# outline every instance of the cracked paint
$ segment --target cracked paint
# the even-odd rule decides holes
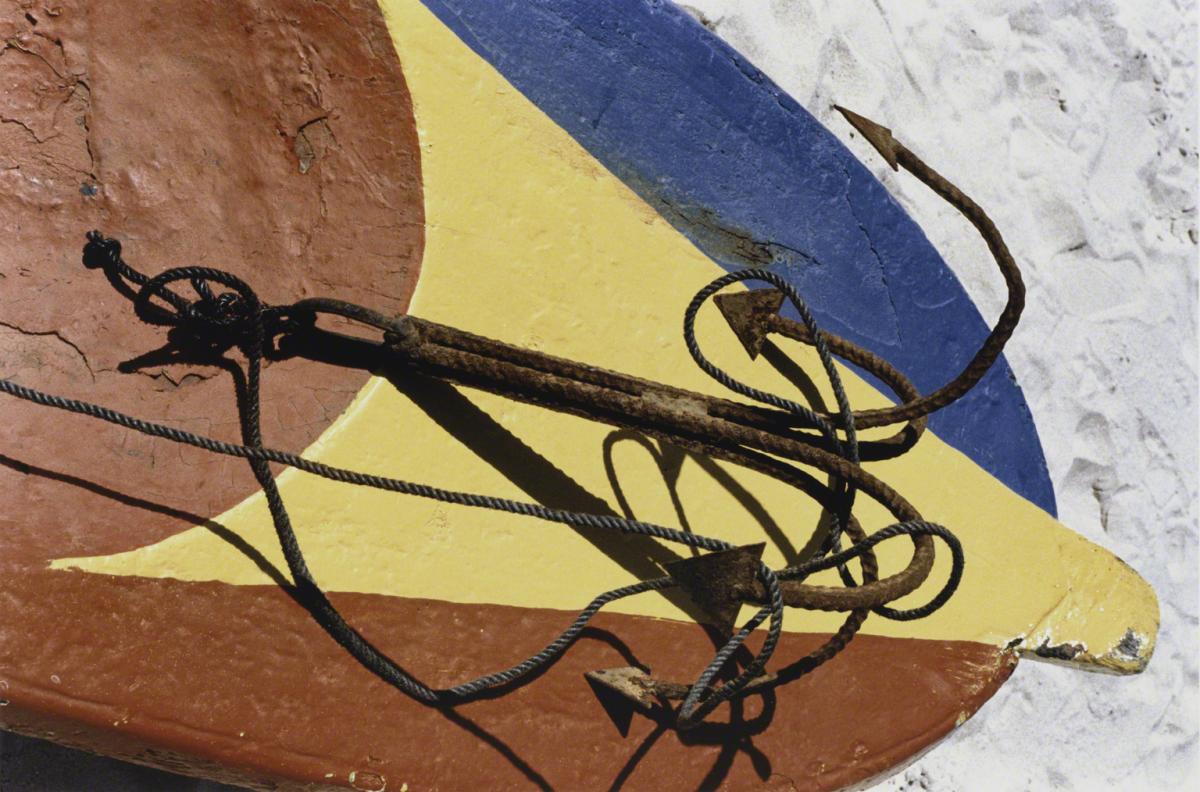
[[[424,234],[419,161],[398,63],[370,54],[387,51],[387,32],[349,24],[359,7],[346,0],[251,2],[193,19],[201,5],[184,2],[167,18],[146,4],[118,3],[102,11],[90,2],[64,2],[55,16],[37,10],[30,21],[17,0],[0,0],[0,208],[9,229],[1,245],[0,376],[16,376],[25,384],[119,408],[125,412],[235,439],[238,429],[228,372],[153,357],[165,340],[161,329],[143,325],[100,273],[83,269],[79,258],[85,230],[100,228],[122,240],[129,263],[150,274],[184,263],[205,263],[244,275],[269,303],[321,294],[336,295],[386,311],[402,311],[419,269]],[[48,493],[99,477],[93,498],[137,488],[150,501],[182,490],[171,506],[202,518],[227,507],[256,486],[241,463],[133,437],[115,427],[81,426],[9,404],[0,444],[12,459],[0,466],[0,489],[16,514],[53,499]],[[367,374],[285,361],[270,366],[264,396],[264,433],[280,445],[303,447],[350,401]],[[90,530],[62,528],[28,540],[14,535],[0,542],[28,542],[18,550],[0,545],[0,562],[51,557],[61,547],[127,548],[181,529],[187,524],[161,515],[131,517],[100,508]],[[208,29],[209,46],[184,60],[177,56],[198,27]],[[291,138],[278,136],[278,128],[300,137],[313,159],[301,174]],[[306,392],[322,394],[311,408],[272,410]],[[190,481],[183,490],[165,480],[140,484],[150,464],[159,475]],[[232,57],[238,51],[273,54],[265,60]],[[114,39],[138,45],[112,47]]]
[[[12,323],[0,320],[0,327],[4,327],[26,336],[51,336],[72,350],[83,364],[94,382],[97,374],[92,368],[85,353],[79,345],[65,337],[62,333],[56,330],[37,331],[24,328]]]
[[[303,174],[308,172],[314,164],[324,157],[329,149],[336,145],[336,139],[328,122],[328,116],[323,116],[304,123],[297,131],[294,140],[293,149],[298,161],[299,172]],[[323,216],[328,214],[327,208],[323,202],[322,207]]]
[[[517,315],[523,317],[536,317],[536,311],[520,311],[504,315],[503,310],[504,306],[500,307],[499,320],[495,313],[488,313],[497,309],[497,304],[509,299],[508,294],[502,287],[505,281],[500,281],[501,287],[495,289],[495,283],[491,284],[493,288],[485,288],[481,285],[489,282],[485,279],[490,276],[486,273],[480,275],[479,283],[475,284],[484,293],[487,298],[484,305],[477,305],[465,299],[461,300],[443,298],[440,302],[434,295],[438,281],[434,281],[422,295],[423,302],[419,302],[418,306],[435,306],[440,309],[452,312],[457,311],[465,311],[472,321],[477,321],[486,326],[487,321],[493,322],[493,327],[511,327],[512,316]],[[1034,538],[1038,538],[1038,531],[1033,529],[1041,529],[1044,533],[1057,536],[1054,532],[1060,527],[1052,524],[1043,512],[1038,512],[1031,507],[1026,511],[1020,511],[1029,505],[1023,503],[1011,507],[1015,512],[1018,519],[1011,519],[1013,514],[1003,512],[1002,508],[995,507],[997,512],[984,514],[981,521],[987,523],[979,530],[979,534],[971,537],[977,544],[971,545],[973,551],[988,541],[988,533],[997,533],[994,529],[1006,519],[1016,524],[1014,531],[1030,531]],[[580,291],[581,283],[590,288],[583,288],[584,293],[590,296],[595,295],[603,295],[605,287],[612,288],[611,283],[602,279],[599,283],[589,283],[583,280],[589,274],[588,265],[592,262],[576,262],[571,259],[570,252],[581,242],[577,237],[571,240],[573,246],[567,249],[566,254],[559,257],[551,257],[555,263],[566,261],[576,264],[575,268],[562,268],[570,271],[562,272],[553,270],[543,273],[542,277],[538,279],[540,283],[555,284],[559,293],[576,293]],[[76,575],[69,573],[47,573],[49,579],[54,579],[54,576],[76,580],[84,579],[92,581],[102,580],[105,585],[111,584],[123,586],[130,584],[126,589],[133,590],[134,586],[155,586],[153,590],[170,591],[186,591],[193,592],[205,590],[225,590],[219,585],[194,582],[189,584],[174,579],[162,580],[150,580],[146,578],[136,578],[124,580],[118,580],[114,575]],[[504,419],[516,422],[516,429],[523,433],[527,431],[534,433],[550,429],[548,437],[534,434],[538,439],[538,448],[551,447],[556,439],[566,438],[571,442],[575,442],[578,438],[569,431],[559,432],[555,431],[551,421],[530,421],[522,424],[522,415],[519,409],[515,409],[504,412]],[[457,514],[453,530],[447,530],[446,526],[450,523],[443,514],[440,522],[436,520],[431,521],[431,530],[435,532],[439,541],[449,544],[453,541],[461,541],[465,538],[470,539],[471,525],[463,527],[457,523]],[[996,486],[993,490],[984,490],[986,496],[972,497],[968,494],[964,494],[964,500],[970,504],[967,508],[971,511],[988,511],[980,508],[974,504],[989,504],[989,508],[993,508],[993,504],[1004,498],[1014,497],[1008,491]],[[663,260],[684,261],[698,273],[703,272],[707,273],[708,262],[697,259],[693,252],[684,245],[678,248],[672,248],[668,251],[671,255],[661,256]],[[734,249],[737,249],[738,241],[750,244],[749,251],[753,253],[755,244],[753,235],[748,232],[743,236],[739,237],[741,230],[737,228],[736,224],[732,224],[727,227],[714,230],[717,236],[732,237]],[[378,445],[378,425],[404,425],[407,431],[418,431],[409,427],[414,427],[418,424],[418,420],[400,422],[396,421],[373,421],[365,422],[370,433],[373,442],[366,447],[373,449]],[[630,275],[629,282],[635,287],[632,294],[628,295],[626,300],[613,300],[615,304],[637,306],[639,297],[643,298],[650,293],[651,289],[641,288],[637,279],[638,275],[635,269]],[[538,328],[535,321],[535,325],[530,332],[531,337],[544,338],[547,345],[553,347],[564,342],[564,339],[552,335],[553,325]],[[333,502],[340,504],[330,513],[339,519],[328,520],[334,527],[323,525],[323,529],[331,532],[337,529],[337,524],[344,513],[353,511],[349,506],[345,505],[344,493],[339,493]],[[160,565],[157,571],[169,578],[173,578],[185,575],[192,571],[183,566],[171,566],[168,559],[166,564],[161,556],[155,561]],[[323,439],[312,451],[315,454],[337,453],[339,440],[332,431],[329,437]],[[989,596],[994,596],[995,592],[999,587],[995,585],[995,577],[989,578],[984,575],[982,584],[979,577],[972,578],[971,585],[975,585],[977,591],[982,590]],[[475,260],[484,256],[472,258],[467,256],[447,257],[449,244],[462,241],[457,239],[453,240],[449,243],[447,239],[443,237],[436,240],[437,245],[444,245],[448,247],[438,248],[443,266],[447,260]],[[1126,650],[1135,645],[1140,648],[1147,642],[1138,639],[1137,634],[1132,630],[1127,630],[1117,643]],[[362,541],[365,546],[372,548],[373,552],[383,552],[387,546],[387,540],[369,541],[365,530],[354,537],[354,541]],[[368,559],[364,561],[356,561],[352,566],[350,579],[354,585],[362,585],[367,576],[361,573],[362,569],[358,564],[365,565],[373,562],[377,559]],[[836,765],[836,759],[832,765],[826,763],[827,757],[821,754],[813,754],[817,757],[812,764],[813,772],[819,776],[824,775],[827,770],[832,770]],[[572,178],[578,173],[567,173],[560,179],[554,179],[549,182],[556,187],[535,192],[537,199],[544,203],[545,195],[552,195],[555,188]],[[379,514],[369,515],[371,524],[382,524],[386,527],[392,527],[396,514],[393,503],[390,512],[386,511],[379,513],[384,515],[386,519],[377,519]],[[937,728],[950,728],[953,724],[960,723],[964,712],[958,709],[952,709],[945,714],[946,722]],[[469,194],[465,188],[461,191],[444,192],[437,197],[442,201],[469,203],[462,200],[462,195]],[[298,413],[299,409],[287,410],[283,404],[275,412],[283,416],[276,419],[280,425],[287,425],[292,423],[293,412]],[[499,182],[507,185],[508,190],[498,190],[496,194],[505,196],[505,200],[512,200],[513,195],[516,191],[510,186],[515,183],[525,183],[518,179],[509,179],[506,183],[502,178]],[[934,438],[930,438],[930,442],[941,453],[945,454],[941,461],[952,460],[946,464],[966,464],[960,459],[953,456],[953,452],[948,451],[933,443]],[[1039,579],[1035,577],[1031,579],[1022,579],[1023,583],[1029,583],[1028,589],[1036,593],[1044,593],[1043,589],[1039,588],[1038,584],[1046,584],[1046,578]],[[326,202],[323,194],[319,195],[321,218],[325,218],[327,212],[338,205],[336,201]],[[532,267],[540,264],[544,265],[544,260],[535,254],[545,254],[545,247],[530,250],[529,261],[533,262]],[[447,457],[454,452],[449,450],[449,444],[443,442],[439,443],[414,443],[422,448],[446,448]],[[373,453],[369,457],[372,464],[395,463],[396,460],[386,460],[383,452]],[[500,164],[495,165],[497,170],[504,168],[507,161],[513,158],[512,151],[507,151],[503,157],[494,157],[493,161]],[[312,100],[318,102],[323,106],[328,85],[320,90],[311,91]],[[797,767],[787,773],[777,773],[778,777],[788,782],[793,782],[793,775],[798,776],[803,767]],[[1078,616],[1078,610],[1065,610],[1057,614],[1056,618],[1061,618],[1068,622]],[[468,464],[451,465],[450,471],[441,471],[449,475],[454,475],[468,470]],[[855,759],[868,756],[869,751],[863,751],[861,745],[853,745],[851,753]],[[447,461],[435,458],[431,460],[418,460],[430,470]],[[496,538],[496,534],[503,534],[506,541],[512,540],[513,531],[493,531],[490,537],[485,537],[484,541]],[[606,340],[616,336],[615,332],[606,333],[572,334],[589,336]],[[963,629],[963,623],[953,623],[943,622],[938,629],[956,630]],[[650,245],[641,246],[633,245],[640,256],[659,249]],[[642,239],[636,235],[645,229],[638,228],[636,224],[627,229],[629,239]],[[590,251],[604,250],[602,240],[592,242],[583,246]],[[326,169],[324,165],[307,174],[309,180],[321,177]],[[253,534],[251,530],[241,530],[239,525],[237,536],[245,535],[256,541],[261,540],[261,536]],[[467,184],[484,181],[484,177],[480,177],[475,173],[468,172],[466,176]],[[476,220],[469,222],[461,222],[461,226],[467,229],[478,228],[486,224]],[[313,275],[311,282],[318,284],[323,290],[327,282],[323,275]],[[247,589],[260,594],[266,587],[245,587],[238,590],[238,594],[245,594]],[[581,339],[568,338],[565,343],[589,344],[592,338],[585,338]],[[501,559],[510,554],[502,551],[486,554],[491,559]],[[461,612],[476,612],[481,608],[477,602],[466,606]],[[315,242],[311,235],[303,243],[303,251],[307,254],[310,250],[310,246]],[[628,264],[633,258],[622,255],[614,256],[611,260]],[[206,531],[212,534],[215,530],[213,525],[205,525],[203,529],[196,530],[193,534],[201,534]],[[282,629],[275,634],[285,634],[292,638],[299,633],[294,630]],[[985,673],[995,669],[991,666],[982,663],[977,665],[977,669]],[[210,560],[215,559],[218,554],[197,553],[193,555]],[[1079,546],[1066,546],[1061,552],[1068,554],[1079,550]],[[511,244],[499,246],[506,250],[521,250],[518,244]],[[295,161],[290,156],[285,157],[288,167],[295,171]],[[364,719],[368,717],[377,715],[377,711],[356,713]],[[317,678],[312,680],[314,688],[319,688],[326,680]],[[988,553],[985,548],[983,555],[991,555],[1003,560],[1007,558],[1001,553]],[[437,552],[438,548],[422,546],[421,553]],[[620,193],[620,188],[614,188],[611,183],[605,182],[605,189]],[[155,459],[153,446],[148,453],[150,464],[154,464]],[[162,763],[169,763],[170,759],[160,759],[156,756],[151,756],[150,760]],[[571,228],[570,223],[560,223],[551,226],[555,228]],[[536,731],[526,724],[520,727],[526,734]],[[608,354],[628,355],[627,350],[618,350],[615,354],[610,347]],[[477,253],[481,251],[467,249],[458,249],[460,253]],[[350,546],[352,542],[344,541],[340,552],[346,552],[346,548]],[[585,347],[582,351],[604,354],[604,350],[599,351]],[[351,417],[358,414],[353,406],[346,414]],[[355,454],[356,461],[367,458],[368,454]],[[572,288],[568,290],[561,282],[565,277]],[[474,549],[478,552],[479,548],[484,547],[483,542],[474,543]],[[549,235],[539,238],[539,244],[545,245]],[[1012,543],[1011,534],[999,541]],[[517,633],[519,630],[508,630],[503,637]],[[589,563],[585,573],[590,574],[594,565]],[[1079,628],[1079,623],[1068,623],[1069,628]],[[529,129],[535,128],[536,121],[523,127]],[[1057,603],[1047,613],[1051,613],[1059,610]],[[988,477],[985,483],[995,487],[994,482]],[[628,204],[631,200],[626,196],[622,196],[621,200]],[[979,627],[970,622],[968,617],[966,623],[968,627]],[[494,299],[494,295],[504,295],[505,300]],[[332,703],[331,707],[346,702],[338,700]],[[589,231],[585,227],[578,236],[581,237]],[[257,527],[262,528],[267,524],[259,520]],[[928,470],[934,470],[935,466],[931,464],[925,472],[928,477]],[[427,593],[430,589],[417,586],[422,592]],[[832,665],[827,671],[836,670],[840,666]],[[1013,574],[1020,574],[1020,568],[1013,568]],[[655,623],[655,629],[662,629],[664,625]],[[570,325],[574,330],[581,326],[577,323]],[[299,157],[299,153],[293,149],[290,153]],[[456,224],[452,222],[443,226],[449,228]],[[358,717],[352,717],[353,723],[359,723]],[[972,633],[970,637],[975,638],[981,637],[976,633]],[[262,255],[256,248],[254,252],[257,257]],[[289,401],[287,407],[295,408],[294,404]],[[729,519],[730,524],[739,522],[735,519]],[[650,321],[654,322],[658,321],[658,317],[652,317]],[[685,485],[692,480],[685,476]],[[795,513],[789,509],[786,513],[790,516]],[[928,732],[922,732],[921,739],[927,736]],[[195,539],[194,535],[187,538],[189,542]],[[582,462],[579,465],[580,469],[586,469]],[[598,223],[605,228],[610,228],[604,223]],[[326,542],[330,537],[326,536],[321,539]],[[445,669],[439,667],[438,672],[443,673]],[[968,669],[965,674],[972,675],[972,671]],[[527,239],[533,236],[526,234],[523,238]],[[432,559],[425,555],[423,561]],[[564,145],[556,153],[560,155]],[[972,568],[972,575],[976,574],[974,566]],[[373,758],[368,754],[367,758],[369,762]],[[637,365],[646,365],[644,360]],[[469,554],[460,553],[460,558]],[[781,100],[780,106],[787,107]],[[518,140],[514,143],[519,144],[524,141]],[[694,490],[691,497],[697,497]],[[990,689],[983,696],[990,695]],[[761,780],[762,774],[760,770],[758,776]],[[146,375],[153,379],[156,375]],[[973,467],[971,475],[976,475]],[[170,597],[164,597],[163,600],[170,600]],[[653,314],[652,309],[645,312]],[[929,500],[934,502],[934,498],[930,496]],[[255,579],[256,583],[265,581]],[[445,96],[445,92],[441,92],[440,96]],[[615,114],[617,108],[611,108]],[[418,419],[420,416],[408,416]],[[330,666],[320,665],[324,669]],[[869,707],[864,707],[861,711],[865,711]],[[567,308],[573,307],[568,302]],[[325,402],[320,402],[323,409]],[[393,572],[395,565],[390,565]],[[358,706],[352,701],[351,706]],[[290,152],[279,152],[286,155]],[[991,546],[986,546],[990,549],[996,549]],[[429,566],[437,566],[430,562]],[[440,633],[441,626],[439,623],[438,628]],[[439,723],[443,720],[438,716]],[[498,140],[502,134],[497,134]],[[582,155],[576,155],[582,160]],[[689,475],[694,472],[689,469]],[[995,536],[990,537],[995,542]],[[220,563],[218,558],[214,563]],[[1001,566],[1001,572],[1006,570]],[[542,732],[537,732],[539,738]],[[342,764],[343,769],[348,765]],[[554,281],[557,277],[561,281]],[[362,671],[356,667],[355,671]],[[485,176],[494,176],[490,173]],[[196,390],[195,387],[187,390]],[[337,698],[335,695],[328,698]],[[519,170],[516,175],[521,175]],[[994,569],[991,574],[996,574]],[[339,131],[343,128],[339,125]],[[460,207],[460,211],[466,211]],[[436,227],[435,223],[430,227]],[[985,484],[979,484],[982,488]],[[275,612],[268,609],[267,612]],[[869,640],[869,636],[863,636]],[[494,92],[499,95],[500,91]],[[709,491],[713,488],[708,486]],[[459,619],[455,618],[456,624]],[[1059,604],[1064,601],[1060,599]],[[1125,623],[1121,622],[1123,628]],[[202,383],[197,384],[203,387]],[[278,144],[278,139],[274,143]],[[550,288],[554,291],[555,287]],[[621,234],[616,236],[625,236]],[[990,638],[995,636],[986,636]]]

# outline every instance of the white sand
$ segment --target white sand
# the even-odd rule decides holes
[[[694,12],[846,141],[848,127],[829,107],[834,100],[879,121],[982,204],[1004,232],[1029,284],[1028,309],[1007,354],[1031,406],[1045,449],[1062,521],[1122,557],[1153,584],[1162,604],[1162,627],[1155,658],[1140,678],[1115,678],[1026,661],[982,712],[914,765],[875,787],[882,790],[1071,789],[1159,790],[1200,789],[1197,761],[1198,716],[1197,447],[1197,189],[1196,12],[1186,0],[976,2],[848,0],[685,0]],[[989,319],[999,314],[1005,294],[981,242],[957,214],[905,173],[895,174],[858,138],[850,145],[925,229]]]

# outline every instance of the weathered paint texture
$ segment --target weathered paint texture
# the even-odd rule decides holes
[[[955,375],[987,334],[987,328],[967,294],[919,229],[864,166],[807,111],[742,56],[669,1],[638,0],[598,3],[575,0],[509,4],[453,0],[426,0],[431,11],[600,162],[716,262],[727,269],[774,265],[797,285],[824,326],[887,358],[927,393]],[[1054,515],[1055,501],[1032,418],[1007,364],[1002,359],[970,395],[930,419],[938,435],[1018,493]],[[654,262],[660,277],[673,277],[672,262]],[[848,138],[849,127],[834,127]]]
[[[835,132],[842,121],[829,105],[837,101],[889,125],[920,153],[950,171],[1000,225],[1031,286],[1022,324],[1005,351],[1037,422],[1062,522],[1126,560],[1154,586],[1163,609],[1155,656],[1142,676],[1126,679],[1071,673],[1048,663],[1024,663],[976,721],[877,790],[957,792],[994,778],[996,790],[1200,789],[1200,559],[1197,388],[1197,241],[1197,46],[1198,8],[1186,0],[964,3],[833,0],[757,3],[740,0],[683,0],[714,34],[730,43]],[[846,142],[916,219],[961,279],[985,317],[994,317],[1005,299],[974,233],[912,178],[892,172],[861,138]]]
[[[411,308],[417,316],[700,391],[722,392],[695,367],[677,334],[681,307],[713,274],[711,262],[418,4],[389,5],[389,20],[412,95],[421,139],[427,228],[422,274]],[[908,623],[872,619],[864,629],[883,634],[1036,646],[1081,645],[1072,661],[1136,671],[1150,654],[1157,622],[1157,602],[1137,574],[1002,485],[962,454],[930,434],[905,457],[871,465],[930,519],[951,527],[962,538],[970,562],[955,600],[930,618]],[[334,590],[566,609],[583,606],[595,593],[653,573],[678,550],[626,539],[599,544],[558,525],[343,486],[288,470],[279,481],[320,582]],[[637,517],[673,524],[679,520],[655,456],[607,427],[485,394],[402,378],[374,381],[308,453],[324,461],[474,491],[584,508],[613,509],[618,491]],[[793,555],[819,520],[819,509],[779,483],[740,469],[683,460],[672,481],[696,530],[720,525],[722,538],[744,544],[774,534],[765,558],[775,564]],[[59,568],[249,584],[267,581],[260,570],[220,538],[201,527],[152,546],[113,557],[57,560]],[[743,380],[768,388],[788,387],[767,366],[752,364],[715,309],[701,316],[700,331],[716,358]],[[217,519],[273,559],[280,558],[263,500],[255,496]],[[650,596],[615,603],[614,610],[680,619],[684,614],[667,598]],[[844,374],[853,404],[869,408],[886,402],[870,385],[848,371]],[[806,614],[788,621],[793,630],[832,630],[839,620],[829,614]],[[896,541],[880,549],[885,571],[902,567],[912,545]],[[884,510],[862,498],[864,524],[881,527],[889,522]],[[379,426],[403,427],[405,443],[379,443]],[[1144,638],[1132,656],[1117,649],[1130,629]],[[787,347],[809,370],[820,370],[812,353],[794,345]],[[674,275],[666,280],[645,261],[671,261]],[[933,579],[941,580],[949,563],[942,552]],[[463,262],[483,262],[463,281]],[[998,598],[996,592],[1014,590],[1022,596]]]
[[[151,354],[166,341],[161,330],[136,321],[127,299],[79,262],[84,231],[100,227],[125,240],[130,262],[149,273],[188,263],[222,267],[249,280],[267,301],[293,300],[308,294],[333,294],[388,310],[403,310],[417,278],[424,233],[417,140],[403,77],[393,56],[382,20],[362,13],[362,3],[262,2],[236,5],[217,15],[205,2],[181,3],[170,15],[146,3],[63,3],[53,15],[0,2],[0,70],[4,123],[0,124],[0,214],[5,224],[0,270],[0,375],[70,396],[85,398],[202,434],[236,438],[237,420],[229,373],[213,366],[191,365]],[[139,547],[179,531],[179,520],[26,474],[32,467],[81,476],[95,483],[205,518],[229,508],[258,488],[244,462],[152,440],[101,423],[64,432],[61,416],[24,402],[3,404],[0,480],[0,564],[41,562],[55,555],[109,553]],[[270,367],[263,395],[263,431],[279,445],[299,448],[311,443],[351,401],[367,376],[333,367],[285,361]],[[303,171],[295,148],[314,128],[317,118],[334,140]]]
[[[1157,604],[1142,580],[1110,554],[1084,541],[988,473],[987,466],[930,433],[909,457],[873,466],[930,518],[954,528],[966,546],[969,567],[960,596],[933,619],[901,627],[874,618],[847,654],[769,702],[749,701],[730,726],[687,739],[644,718],[614,724],[582,677],[585,670],[639,662],[684,682],[712,651],[705,635],[665,598],[646,595],[605,616],[566,660],[512,694],[446,714],[420,707],[358,667],[275,584],[279,556],[261,498],[181,507],[169,480],[142,495],[90,445],[96,424],[55,415],[53,431],[77,439],[75,454],[7,465],[19,482],[88,512],[140,527],[134,513],[158,511],[158,532],[130,537],[113,530],[100,546],[54,542],[67,517],[34,504],[3,541],[16,541],[0,591],[14,617],[0,618],[0,676],[9,705],[0,715],[10,726],[192,772],[256,781],[349,785],[362,789],[470,785],[479,779],[574,789],[625,780],[629,788],[658,788],[689,773],[688,782],[829,789],[874,776],[933,743],[977,709],[1009,675],[1018,649],[1057,656],[1077,665],[1135,672],[1150,658],[1157,628]],[[283,157],[291,179],[309,179],[344,159],[372,177],[347,173],[335,183],[401,186],[407,197],[399,234],[353,243],[380,253],[338,282],[295,285],[287,271],[246,272],[268,300],[330,293],[387,309],[376,297],[338,288],[383,292],[401,308],[418,263],[422,272],[410,305],[415,314],[523,345],[695,389],[718,392],[692,365],[678,335],[685,300],[717,272],[711,249],[595,153],[419,3],[389,1],[384,6],[393,52],[374,7],[352,3],[337,9],[378,74],[363,80],[369,107],[400,105],[369,138],[413,143],[392,161],[350,157],[337,115],[313,116],[277,142],[244,144],[246,157]],[[563,527],[343,487],[284,471],[279,481],[317,578],[368,636],[426,681],[443,685],[500,666],[539,646],[596,592],[658,571],[677,552],[651,542],[588,540]],[[619,511],[740,541],[767,541],[770,563],[793,557],[820,516],[778,483],[569,417],[430,381],[376,378],[365,385],[305,453],[333,464],[566,507]],[[767,367],[751,364],[714,309],[699,324],[709,353],[746,381],[774,389],[789,387]],[[790,614],[781,657],[797,657],[835,623],[825,616]],[[133,323],[127,304],[112,296],[88,321],[108,328]],[[855,407],[886,402],[869,383],[845,371]],[[829,182],[845,185],[845,153],[828,136]],[[317,51],[300,43],[263,56],[311,65]],[[177,465],[174,446],[146,443],[156,468]],[[651,4],[678,36],[699,35],[673,12]],[[906,559],[903,540],[881,552],[885,573]],[[861,242],[853,212],[828,217]],[[312,436],[290,438],[267,427],[267,442],[300,446]],[[113,348],[148,346],[159,340],[145,330]],[[863,523],[877,529],[887,517],[864,504]],[[362,375],[334,371],[342,388],[357,389]],[[23,381],[54,389],[31,363]],[[57,639],[33,638],[44,624],[56,624]],[[224,395],[210,394],[198,413],[205,416]],[[87,536],[88,521],[74,521],[71,536]],[[405,266],[392,270],[388,254],[403,252]],[[72,395],[95,396],[84,379]],[[89,42],[87,27],[64,35]],[[809,354],[787,347],[807,367]]]

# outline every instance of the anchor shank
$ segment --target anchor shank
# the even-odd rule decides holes
[[[569,414],[643,432],[684,447],[717,451],[717,455],[790,482],[780,465],[761,465],[761,453],[817,468],[853,482],[860,490],[886,504],[900,521],[920,519],[919,513],[891,488],[859,466],[811,443],[810,436],[790,431],[747,424],[764,421],[761,412],[741,404],[518,347],[407,315],[391,324],[389,347],[401,364],[422,373]],[[892,576],[861,587],[823,587],[785,580],[781,582],[786,605],[838,611],[874,606],[915,590],[930,573],[934,556],[932,539],[925,535],[913,537],[914,554],[907,568]],[[765,602],[765,593],[758,582],[740,594],[749,602]],[[744,423],[725,416],[742,418]]]
[[[825,438],[797,430],[797,417],[783,411],[743,404],[520,347],[408,315],[397,321],[405,329],[392,335],[402,338],[390,347],[405,364],[425,373],[557,410],[626,427],[653,430],[718,442],[724,441],[790,457],[789,450],[799,443],[825,451]]]
[[[724,459],[778,479],[812,494],[805,481],[813,478],[788,463],[808,465],[853,483],[857,489],[884,504],[898,521],[919,520],[921,515],[893,489],[861,467],[822,447],[820,437],[796,431],[790,415],[690,391],[517,346],[409,315],[392,318],[363,307],[328,298],[312,298],[295,303],[293,310],[341,315],[384,331],[384,345],[367,345],[389,353],[392,362],[421,373],[581,417],[639,431],[686,449]],[[827,587],[791,580],[780,581],[785,605],[838,612],[879,606],[915,590],[930,575],[934,556],[933,540],[924,534],[913,537],[914,552],[907,567],[894,575],[857,587]],[[309,353],[334,346],[336,338],[362,346],[363,340],[312,328],[296,332],[291,340],[301,342],[310,335]],[[747,602],[765,603],[765,593],[757,579],[739,594]],[[368,353],[359,357],[375,369],[379,354]]]

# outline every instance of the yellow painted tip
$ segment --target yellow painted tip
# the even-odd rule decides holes
[[[1027,658],[1063,664],[1082,669],[1126,675],[1143,672],[1152,657],[1156,643],[1160,616],[1157,596],[1149,583],[1117,556],[1098,546],[1085,541],[1080,544],[1061,567],[1065,575],[1060,599],[1014,646]]]

